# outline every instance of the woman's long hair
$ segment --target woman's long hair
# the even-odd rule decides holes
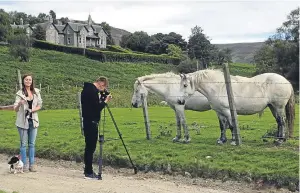
[[[36,94],[34,88],[34,83],[33,76],[30,74],[25,74],[24,76],[23,74],[22,81],[22,90],[25,96],[27,97],[28,95],[28,93],[25,87],[24,80],[26,77],[30,76],[32,79],[32,83],[30,87],[30,89],[32,93],[32,94]]]

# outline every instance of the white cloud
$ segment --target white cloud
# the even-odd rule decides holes
[[[192,28],[197,25],[204,29],[204,33],[212,39],[211,43],[248,42],[263,41],[268,37],[266,34],[274,33],[277,28],[285,21],[288,14],[300,4],[296,1],[250,1],[232,1],[228,2],[222,1],[151,1],[146,2],[142,1],[95,1],[97,0],[75,1],[43,1],[36,0],[32,1],[24,1],[6,2],[0,1],[0,7],[8,11],[16,10],[31,14],[37,15],[41,12],[48,13],[51,9],[56,12],[57,18],[64,17],[80,20],[87,20],[89,12],[94,20],[98,23],[105,21],[112,26],[132,32],[137,31],[145,31],[150,35],[157,33],[168,33],[173,31],[180,34],[187,40]]]

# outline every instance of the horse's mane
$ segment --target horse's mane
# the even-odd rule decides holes
[[[160,74],[154,73],[152,74],[139,77],[138,78],[139,81],[142,82],[149,80],[151,80],[157,78],[168,78],[179,77],[179,75],[175,74],[176,73],[169,71],[171,72],[161,73]]]
[[[196,81],[199,81],[203,79],[203,78],[210,79],[208,78],[213,78],[215,80],[220,80],[218,79],[223,80],[224,78],[224,74],[222,70],[220,69],[208,68],[208,69],[196,71],[189,74],[193,76],[196,78]]]

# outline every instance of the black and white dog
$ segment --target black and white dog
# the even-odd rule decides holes
[[[13,170],[14,172],[15,175],[18,172],[23,173],[23,169],[24,165],[21,159],[20,160],[20,156],[13,156],[8,163],[11,166],[9,167],[11,174]]]

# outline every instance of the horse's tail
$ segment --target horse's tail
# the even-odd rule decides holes
[[[290,139],[291,138],[293,137],[294,127],[295,110],[295,104],[294,91],[292,87],[292,93],[285,108],[286,115],[287,125],[289,129],[288,135]]]

